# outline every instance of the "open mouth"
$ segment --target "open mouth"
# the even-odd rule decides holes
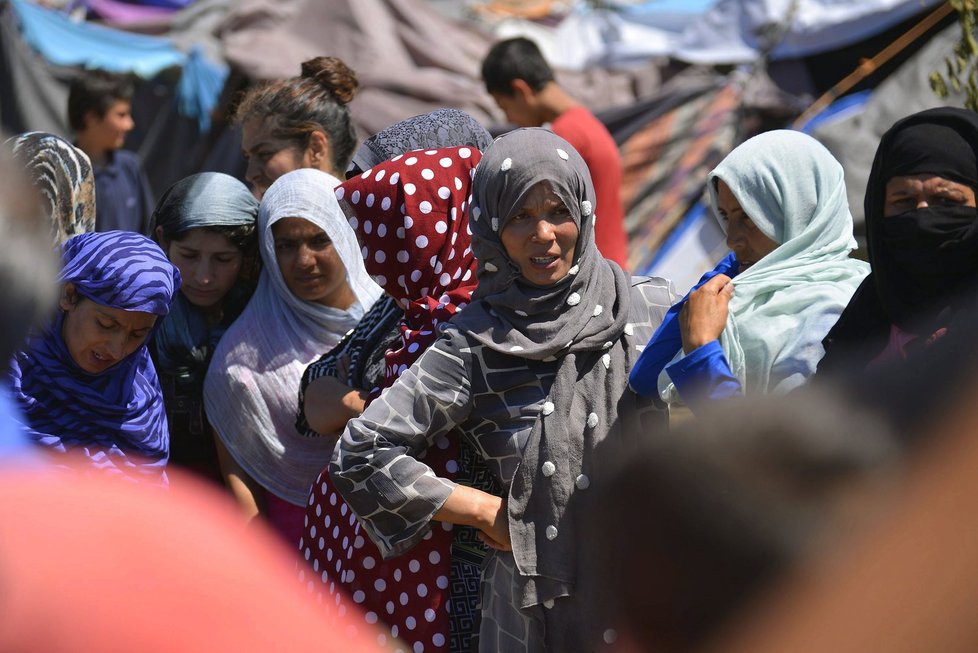
[[[91,356],[94,360],[96,368],[106,368],[114,364],[115,360],[111,358],[106,355],[99,354],[98,352],[92,351]]]
[[[538,256],[534,257],[530,257],[530,262],[534,267],[543,268],[548,268],[559,260],[559,256]]]

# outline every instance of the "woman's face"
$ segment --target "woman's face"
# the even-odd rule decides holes
[[[296,169],[313,167],[309,150],[303,151],[292,142],[273,137],[267,120],[260,118],[253,118],[242,123],[242,146],[243,154],[247,162],[246,177],[254,195],[259,199],[273,182],[281,176]]]
[[[157,228],[157,238],[163,244],[169,259],[178,269],[182,277],[181,291],[188,301],[195,306],[204,309],[211,308],[219,305],[238,279],[242,267],[243,253],[223,234],[200,228],[196,228],[180,234],[180,238],[167,241],[163,237],[162,228]]]
[[[292,217],[280,219],[272,225],[276,259],[289,290],[299,299],[341,309],[347,309],[355,302],[355,296],[347,280],[346,268],[328,235],[314,224],[302,218]]]
[[[886,184],[883,213],[884,217],[895,216],[919,208],[949,206],[977,207],[975,191],[971,187],[936,176],[924,173],[916,175],[892,177]]]
[[[127,357],[144,344],[158,317],[151,313],[118,309],[100,305],[77,294],[73,284],[69,283],[64,286],[59,305],[65,312],[62,330],[62,337],[69,353],[77,365],[86,372],[97,374],[105,371]]]
[[[527,195],[523,205],[502,229],[500,236],[504,249],[512,261],[517,264],[524,279],[538,286],[552,285],[564,278],[572,267],[579,230],[569,210],[563,202],[552,190],[546,181],[534,185]]]
[[[741,273],[778,247],[777,243],[761,232],[743,210],[738,201],[724,181],[717,179],[717,207],[719,215],[726,227],[726,242],[728,247],[735,252]]]

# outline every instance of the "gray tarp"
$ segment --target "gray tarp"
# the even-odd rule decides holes
[[[219,31],[227,61],[250,79],[263,80],[299,75],[301,61],[317,56],[330,55],[344,59],[356,72],[362,88],[350,107],[360,135],[364,137],[407,117],[445,106],[463,109],[488,126],[497,123],[503,118],[481,83],[481,62],[493,39],[489,35],[449,19],[422,0],[245,0],[230,11]],[[636,99],[636,90],[649,95],[658,87],[658,70],[654,61],[623,73],[594,68],[578,73],[558,70],[558,80],[576,97],[594,110],[627,104]]]
[[[860,111],[840,119],[824,123],[813,130],[813,135],[837,157],[844,167],[850,208],[857,225],[861,225],[864,217],[863,202],[867,181],[877,146],[883,133],[899,119],[921,110],[939,106],[963,106],[964,94],[956,94],[944,100],[937,97],[930,89],[928,77],[935,70],[945,70],[944,58],[952,54],[954,43],[961,30],[955,25],[939,33],[894,73],[881,83]]]
[[[420,0],[245,0],[230,11],[219,31],[227,61],[250,78],[260,80],[297,76],[302,61],[326,54],[341,58],[355,70],[363,88],[350,107],[362,133],[373,133],[399,120],[441,106],[453,106],[466,111],[486,124],[492,123],[494,105],[480,84],[481,57],[489,46],[489,37],[453,23]]]

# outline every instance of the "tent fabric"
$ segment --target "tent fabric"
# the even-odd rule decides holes
[[[772,45],[771,59],[798,58],[835,50],[878,34],[912,16],[940,4],[940,0],[861,0],[856,3],[836,0],[726,0],[685,2],[681,0],[666,2],[652,0],[623,10],[591,9],[582,4],[554,24],[518,18],[505,19],[490,28],[498,39],[524,35],[537,42],[548,61],[557,68],[580,70],[598,65],[615,68],[646,61],[653,57],[673,57],[689,63],[705,65],[725,65],[755,62],[761,58],[764,50]],[[794,15],[787,21],[792,4],[797,6]],[[764,38],[773,38],[776,43],[766,44]]]
[[[180,82],[169,69],[145,83],[138,84],[132,107],[137,126],[127,139],[126,147],[137,151],[143,161],[155,195],[159,196],[167,187],[180,178],[202,170],[222,171],[237,176],[242,173],[239,136],[227,130],[220,130],[209,135],[202,131],[199,120],[180,115],[177,86]],[[0,6],[0,118],[4,130],[10,133],[41,131],[70,136],[66,113],[68,82],[80,73],[76,67],[55,65],[29,46],[20,33],[17,17],[11,5]],[[187,11],[193,12],[209,1],[203,0]]]
[[[771,59],[799,58],[833,50],[859,42],[923,11],[941,4],[941,0],[861,0],[857,2],[842,2],[835,0],[719,0],[716,5],[686,29],[672,55],[686,62],[711,65],[756,62],[769,44],[764,43],[765,35],[773,35],[775,42],[770,54]],[[793,6],[796,10],[788,25],[784,25]]]
[[[167,8],[151,5],[136,4],[119,0],[86,0],[84,3],[90,14],[118,25],[134,24],[167,16],[173,12],[174,8]]]
[[[146,78],[154,77],[170,67],[182,67],[186,78],[178,88],[181,112],[199,121],[203,132],[209,128],[211,113],[215,107],[228,72],[226,65],[210,61],[200,50],[193,50],[188,54],[177,49],[169,39],[126,32],[86,22],[76,23],[62,13],[31,4],[23,0],[12,0],[11,5],[17,17],[23,39],[53,65],[104,69],[117,72],[131,72]]]
[[[118,72],[133,72],[142,77],[151,77],[170,66],[180,66],[186,57],[164,39],[121,31],[90,23],[76,23],[64,14],[32,4],[24,0],[10,0],[18,17],[24,39],[50,62],[59,65],[97,68]]]
[[[636,271],[648,270],[664,240],[692,206],[702,198],[707,174],[735,145],[739,93],[734,86],[728,84],[703,93],[662,116],[650,121],[621,144],[624,173],[622,196],[626,209],[626,228],[630,245],[629,268]]]
[[[40,131],[62,135],[69,134],[66,111],[68,90],[66,81],[71,78],[70,71],[54,65],[28,45],[19,32],[17,17],[8,4],[6,8],[0,7],[0,60],[0,115],[5,129],[12,133]]]
[[[535,41],[546,59],[554,67],[566,70],[583,70],[596,65],[616,69],[646,62],[649,58],[668,56],[676,49],[687,26],[701,19],[710,3],[706,2],[649,2],[623,10],[579,10],[571,13],[554,25],[518,18],[508,18],[491,27],[493,34],[499,39],[525,35]]]
[[[652,276],[660,276],[671,280],[679,294],[685,295],[699,279],[704,272],[710,269],[729,252],[726,242],[726,237],[710,209],[701,202],[694,205],[657,250],[655,256],[646,269],[636,273]]]
[[[480,82],[481,58],[490,46],[489,36],[449,21],[422,0],[250,0],[231,9],[220,32],[228,62],[250,78],[262,80],[297,76],[302,61],[321,55],[334,55],[353,65],[362,87],[350,108],[362,135],[373,133],[405,118],[445,106],[463,109],[484,124],[493,124],[496,107]]]

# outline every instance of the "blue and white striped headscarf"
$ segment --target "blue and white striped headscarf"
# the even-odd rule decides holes
[[[10,369],[11,392],[25,416],[28,435],[39,444],[59,453],[82,453],[96,468],[162,481],[169,448],[168,429],[159,382],[145,343],[128,357],[97,375],[84,371],[72,358],[61,335],[63,313],[47,328],[33,337],[25,350],[16,354]],[[60,284],[72,283],[81,296],[109,308],[152,313],[160,318],[166,315],[180,284],[179,273],[153,241],[135,232],[114,231],[82,234],[69,240],[62,248],[63,268],[59,277]]]
[[[59,136],[42,132],[28,132],[7,140],[6,145],[11,146],[14,159],[24,167],[30,181],[40,196],[50,223],[51,243],[59,247],[74,235],[95,231],[96,207],[94,171],[89,158],[84,152]]]

